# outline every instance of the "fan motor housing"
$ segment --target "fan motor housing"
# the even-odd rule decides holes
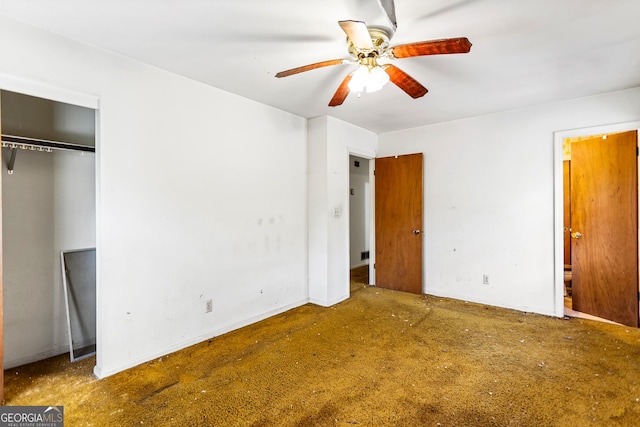
[[[365,49],[365,50],[357,48],[350,39],[347,38],[348,44],[348,52],[354,57],[358,59],[362,59],[366,57],[377,57],[384,53],[389,47],[390,32],[386,27],[368,26],[367,29],[370,35],[374,47],[373,50]]]

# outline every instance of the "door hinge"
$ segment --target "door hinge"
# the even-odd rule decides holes
[[[376,264],[374,262],[373,266],[374,270],[376,268]],[[639,294],[640,294],[640,293],[639,292]]]
[[[640,154],[640,148],[638,147],[636,147],[636,155],[639,156]]]

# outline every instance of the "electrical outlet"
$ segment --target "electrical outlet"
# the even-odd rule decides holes
[[[489,283],[489,276],[485,274],[483,276],[483,283],[484,285],[488,285]]]
[[[208,313],[212,312],[213,308],[213,303],[211,299],[210,299],[206,301],[206,313]]]

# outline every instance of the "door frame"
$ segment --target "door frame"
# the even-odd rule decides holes
[[[349,170],[350,160],[350,156],[356,156],[368,160],[369,170],[369,179],[371,195],[369,203],[369,236],[367,236],[369,243],[369,285],[375,285],[375,271],[374,267],[375,263],[375,178],[374,174],[376,153],[351,147],[347,147],[347,154],[346,158],[347,166],[347,171]],[[350,246],[350,229],[351,225],[349,220],[348,249]],[[349,219],[350,215],[349,204],[347,203],[347,216]],[[350,184],[347,183],[346,190],[347,194],[349,192]],[[348,251],[346,256],[350,256],[350,252]],[[347,280],[347,285],[350,283]]]
[[[633,121],[620,123],[558,131],[554,132],[554,245],[554,312],[557,317],[564,317],[564,222],[564,202],[563,197],[564,193],[563,158],[563,141],[567,138],[592,135],[615,133],[637,130],[640,138],[640,121]],[[638,239],[640,243],[640,232]]]
[[[100,299],[100,263],[98,254],[100,253],[100,214],[99,210],[100,202],[100,126],[100,100],[98,96],[85,93],[7,74],[0,73],[0,89],[78,106],[95,110],[95,161],[96,235],[96,308],[97,312],[96,327],[96,343],[97,347],[96,358],[96,366],[100,366],[101,352],[101,342]],[[3,306],[2,294],[0,290],[0,311]],[[4,342],[1,342],[0,349],[4,354]],[[0,384],[0,390],[4,390],[4,384]],[[2,221],[1,209],[0,211],[0,221]],[[5,338],[0,334],[0,339]],[[3,356],[0,360],[5,361]],[[1,365],[0,370],[5,368]],[[0,314],[3,318],[3,313]]]

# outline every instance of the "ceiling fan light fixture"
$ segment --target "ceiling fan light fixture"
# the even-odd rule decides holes
[[[358,97],[364,92],[370,93],[380,90],[390,81],[413,99],[419,98],[427,94],[428,89],[412,77],[392,63],[395,59],[434,55],[468,53],[472,45],[466,37],[462,37],[416,42],[393,46],[388,44],[396,28],[394,0],[377,0],[384,10],[393,28],[377,26],[367,26],[364,21],[348,20],[337,21],[347,37],[347,49],[352,59],[335,59],[318,62],[276,73],[275,77],[284,77],[307,71],[334,65],[359,63],[359,67],[345,76],[328,104],[329,107],[335,107],[343,104],[350,92],[356,92]]]
[[[379,66],[373,66],[373,67],[363,64],[354,72],[348,85],[350,90],[357,93],[365,92],[370,93],[380,90],[389,82],[389,75]]]

